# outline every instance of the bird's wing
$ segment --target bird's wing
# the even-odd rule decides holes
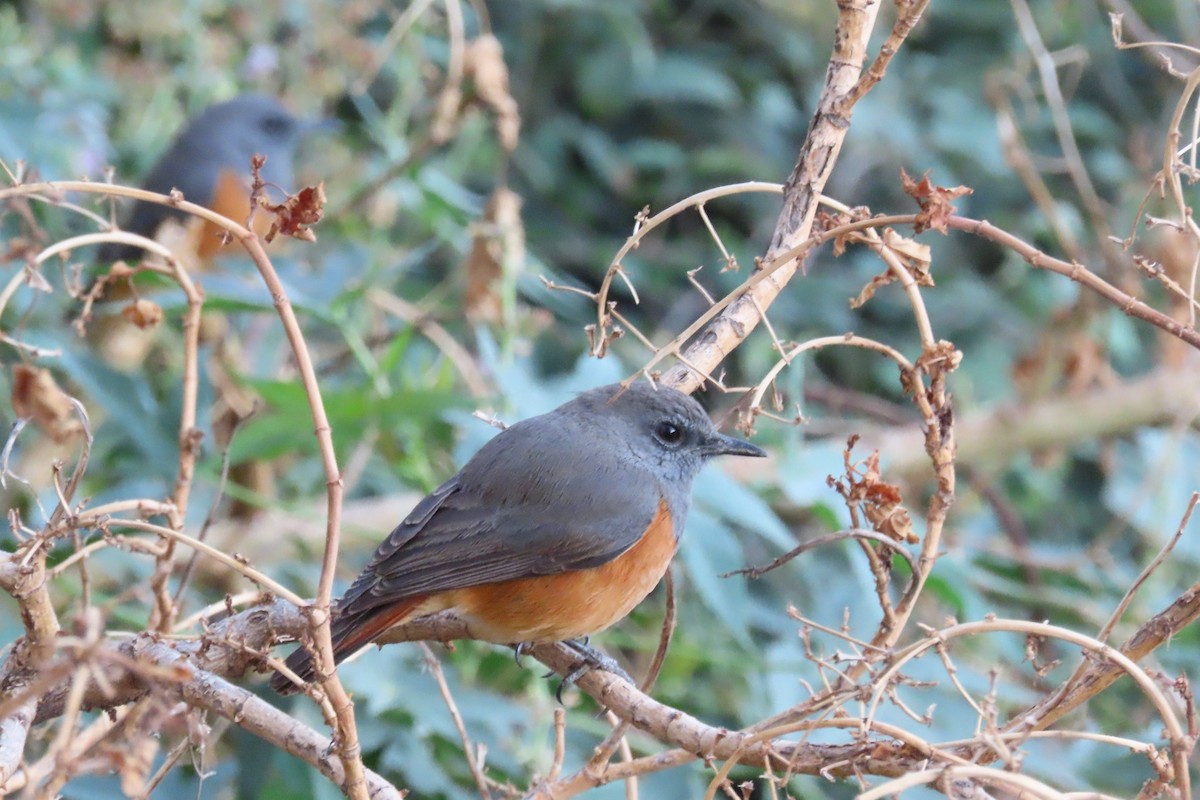
[[[607,563],[634,545],[641,538],[658,511],[661,494],[652,478],[620,463],[593,463],[557,448],[561,457],[536,452],[536,442],[522,442],[518,439],[492,454],[486,446],[468,467],[419,503],[386,539],[338,605],[340,615],[355,616],[417,596],[497,582],[584,569]]]
[[[176,141],[159,159],[141,185],[145,190],[166,194],[177,188],[187,201],[209,205],[220,166],[203,148],[197,153],[194,148],[187,148],[182,141]],[[153,238],[159,226],[168,218],[187,220],[189,215],[179,209],[144,201],[135,201],[132,210],[122,228],[130,232]],[[98,253],[98,261],[105,262],[120,259],[132,260],[142,257],[143,249],[128,244],[106,243]]]
[[[156,163],[141,186],[149,191],[167,194],[176,189],[182,193],[185,200],[206,206],[210,203],[222,166],[208,151],[212,146],[198,148],[186,146],[191,140],[182,140],[175,143]],[[186,213],[163,205],[139,201],[135,205],[126,227],[132,232],[152,237],[161,223],[168,217],[183,219],[189,218]],[[249,172],[248,163],[244,171]]]

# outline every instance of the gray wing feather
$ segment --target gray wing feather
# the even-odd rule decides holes
[[[207,206],[212,202],[215,182],[223,169],[234,170],[249,182],[251,153],[243,153],[244,148],[223,142],[220,135],[209,130],[198,133],[187,130],[157,162],[141,186],[149,191],[167,194],[177,188],[187,201]],[[152,238],[161,224],[168,218],[186,220],[191,217],[186,212],[156,203],[135,201],[131,214],[123,227],[128,231]],[[257,149],[271,151],[270,156],[262,171],[264,180],[290,191],[292,182],[291,153],[285,149],[265,146]],[[101,248],[98,258],[102,261],[138,258],[143,251],[132,245],[110,243]]]
[[[584,428],[572,429],[572,420],[565,416],[551,425],[514,425],[488,442],[460,473],[422,500],[386,539],[338,605],[340,614],[358,614],[410,597],[521,578],[585,569],[607,563],[635,544],[654,518],[662,495],[653,477],[605,448],[587,446],[600,432]]]

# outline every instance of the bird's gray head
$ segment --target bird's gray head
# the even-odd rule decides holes
[[[239,175],[248,175],[252,156],[261,155],[267,159],[261,174],[268,185],[268,192],[273,200],[282,200],[278,193],[294,191],[293,163],[298,145],[307,134],[337,128],[337,121],[330,119],[308,119],[295,117],[274,97],[264,94],[250,93],[207,107],[189,124],[162,160],[170,165],[186,160],[206,169],[216,167],[232,169]],[[178,177],[172,174],[172,186],[180,183]]]
[[[207,108],[192,123],[188,133],[224,142],[230,157],[240,167],[247,165],[251,156],[257,153],[267,156],[269,162],[290,161],[301,135],[311,126],[291,115],[276,98],[263,94],[245,94]]]
[[[622,390],[618,383],[589,390],[561,408],[568,413],[572,408],[587,414],[611,441],[628,448],[629,458],[666,481],[679,482],[687,489],[707,459],[719,455],[765,456],[765,452],[753,444],[719,433],[697,400],[675,389],[639,381]]]

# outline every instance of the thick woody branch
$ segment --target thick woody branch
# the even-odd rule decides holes
[[[37,698],[30,695],[16,710],[0,719],[0,793],[8,781],[20,768],[29,731],[33,721],[37,705]]]
[[[53,655],[59,624],[50,599],[46,578],[45,555],[40,542],[34,541],[14,553],[0,555],[0,588],[17,600],[26,633],[9,655],[0,676],[0,701],[26,692],[29,696],[10,711],[0,716],[0,788],[4,785],[20,767],[29,730],[33,722],[36,699],[30,688]]]
[[[761,765],[766,757],[785,760],[801,771],[813,773],[832,761],[852,758],[859,767],[876,774],[897,774],[882,760],[867,758],[871,745],[800,746],[786,742],[752,742],[747,735],[708,725],[690,715],[656,701],[612,673],[594,671],[579,678],[578,687],[640,730],[683,748],[698,757],[737,758],[748,764]],[[247,670],[262,665],[265,648],[278,639],[300,637],[309,625],[299,609],[279,599],[220,621],[199,640],[167,641],[146,634],[126,640],[114,648],[122,659],[109,659],[105,663],[152,664],[187,668],[204,677],[208,684],[243,675]],[[164,686],[163,681],[147,681],[139,671],[112,665],[105,673],[106,691],[90,685],[83,698],[82,709],[111,708],[135,701],[152,688],[184,693],[188,703],[203,695],[191,679]],[[465,621],[448,612],[416,620],[388,632],[377,644],[422,640],[443,641],[472,638]],[[564,647],[552,644],[535,646],[530,653],[560,674],[569,674],[578,664],[578,655]],[[42,695],[35,720],[41,723],[62,713],[70,681],[65,681]],[[247,728],[273,742],[282,736],[277,728],[269,735]]]
[[[192,707],[203,708],[235,723],[243,729],[314,766],[329,780],[345,790],[347,782],[346,769],[329,739],[244,689],[208,672],[197,670],[191,680],[179,683],[167,690]],[[372,800],[401,800],[405,795],[380,776],[363,767],[367,796]],[[185,656],[167,645],[154,644],[144,650],[145,658],[161,665],[186,664]]]
[[[1126,672],[1113,661],[1093,658],[1089,654],[1089,662],[1079,675],[1040,702],[1013,717],[1004,730],[1022,732],[1047,729],[1061,718],[1110,686]],[[1136,662],[1169,640],[1177,633],[1200,618],[1200,583],[1195,583],[1165,609],[1147,621],[1119,648],[1119,652]]]
[[[1141,377],[1079,394],[1050,397],[1032,402],[976,410],[960,416],[956,422],[957,466],[988,470],[1005,465],[1017,454],[1122,434],[1144,426],[1166,424],[1194,417],[1200,405],[1200,375],[1194,371],[1159,368]],[[880,450],[890,475],[919,480],[928,474],[928,460],[920,450],[923,434],[909,427],[887,428],[877,433],[864,432],[864,440]]]
[[[109,663],[126,660],[141,667],[156,666],[158,675],[171,675],[179,679],[144,681],[140,670],[114,668],[106,676],[113,681],[106,694],[91,686],[86,693],[84,708],[110,708],[131,702],[151,690],[230,720],[238,726],[314,766],[344,792],[347,781],[345,767],[327,738],[246,690],[197,665],[203,664],[238,675],[261,659],[248,650],[268,627],[269,620],[279,621],[299,634],[308,625],[297,609],[285,603],[279,602],[230,619],[224,632],[228,635],[244,632],[251,638],[242,647],[216,642],[168,642],[149,635],[135,637],[114,648],[123,659],[109,659]],[[404,794],[378,775],[365,770],[366,794],[373,800],[400,799]],[[65,690],[58,689],[45,696],[38,705],[37,716],[39,722],[61,712]],[[4,720],[0,725],[0,757],[8,748]]]
[[[69,192],[122,196],[175,208],[213,223],[239,241],[255,264],[272,298],[292,350],[309,405],[327,486],[326,538],[316,600],[310,611],[310,632],[321,669],[321,689],[328,698],[334,715],[328,722],[336,730],[335,743],[346,764],[348,776],[344,789],[349,796],[358,800],[366,796],[353,705],[333,669],[333,654],[329,625],[333,578],[340,541],[340,520],[343,489],[332,440],[332,432],[321,396],[317,378],[302,330],[286,292],[257,235],[246,227],[204,207],[187,201],[177,192],[170,196],[134,188],[77,181],[64,181],[50,183],[20,184],[0,191],[0,202],[19,197],[43,195],[60,197]],[[190,456],[185,455],[181,462],[180,478],[186,488],[190,479]],[[189,317],[198,312],[199,304],[189,304]]]
[[[31,670],[43,663],[53,654],[54,640],[60,629],[58,620],[53,608],[46,581],[45,554],[39,542],[33,542],[12,554],[4,554],[0,559],[0,588],[17,600],[25,630],[25,637],[21,645],[21,651],[10,657],[10,663],[14,661]]]
[[[887,745],[872,739],[848,745],[801,744],[713,726],[652,698],[616,675],[602,670],[592,670],[577,679],[577,687],[632,726],[663,742],[679,747],[688,756],[666,754],[646,760],[641,766],[644,773],[676,766],[691,758],[724,760],[732,759],[757,768],[770,763],[804,774],[818,774],[831,763],[852,764],[864,773],[890,776],[903,774],[906,762],[897,761]],[[375,642],[381,644],[421,640],[445,641],[472,638],[467,623],[450,612],[443,612],[393,628]],[[580,664],[578,655],[567,647],[557,644],[534,645],[527,652],[561,675],[571,674]]]
[[[838,154],[848,132],[853,105],[880,3],[869,0],[848,0],[839,4],[840,10],[825,86],[796,165],[785,186],[783,206],[768,253],[768,258],[795,247],[808,238],[821,193],[836,162]],[[686,351],[680,363],[667,372],[663,379],[665,383],[690,393],[703,381],[703,373],[711,372],[758,325],[767,309],[799,268],[800,262],[794,259],[772,271],[770,276],[749,289],[704,328]]]
[[[115,707],[136,700],[151,688],[136,671],[119,666],[119,662],[135,663],[146,641],[157,641],[174,652],[191,668],[225,678],[237,678],[253,667],[262,666],[265,650],[281,638],[296,638],[302,636],[309,623],[299,608],[285,601],[275,600],[216,622],[201,638],[190,640],[157,640],[151,635],[133,637],[116,644],[114,650],[123,658],[109,661],[103,688],[93,682],[85,692],[82,706],[84,710]],[[65,682],[42,694],[35,721],[40,722],[56,717],[61,713],[69,685]]]
[[[578,687],[634,727],[678,749],[608,768],[594,785],[672,767],[693,759],[734,760],[760,768],[764,763],[785,764],[795,773],[818,774],[832,764],[842,764],[829,774],[845,776],[854,772],[894,777],[919,766],[925,755],[907,746],[871,740],[842,745],[813,745],[763,737],[768,732],[732,731],[709,724],[655,700],[613,674],[596,670],[579,678]],[[308,623],[297,607],[277,599],[215,623],[201,640],[167,642],[145,636],[123,642],[116,648],[125,656],[167,666],[185,665],[201,677],[165,687],[188,701],[238,721],[237,710],[258,712],[258,705],[238,706],[249,694],[224,682],[262,664],[261,652],[276,639],[303,635]],[[1046,729],[1065,714],[1112,684],[1124,671],[1107,660],[1099,660],[1089,666],[1077,681],[1015,717],[1007,728],[1024,731]],[[1131,659],[1139,660],[1200,617],[1200,587],[1199,583],[1146,623],[1119,650]],[[472,638],[465,622],[447,611],[394,628],[378,644],[420,640],[443,641]],[[88,689],[84,708],[110,708],[130,702],[148,691],[147,683],[132,673],[110,675],[112,695]],[[296,738],[292,719],[272,708],[253,718],[247,729],[274,743]],[[539,645],[530,652],[561,675],[578,667],[576,653],[557,645]],[[320,761],[329,742],[306,728],[296,755],[324,770],[333,768]],[[38,708],[36,721],[44,721],[61,713],[67,682],[46,694]],[[309,733],[322,743],[315,751],[310,748]],[[374,776],[368,775],[368,788],[375,796]],[[794,729],[802,729],[807,722],[793,723]]]

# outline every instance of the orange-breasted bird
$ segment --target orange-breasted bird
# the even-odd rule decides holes
[[[298,145],[306,134],[335,124],[332,120],[302,119],[293,116],[277,99],[266,94],[246,94],[207,107],[186,125],[155,164],[141,186],[147,190],[167,194],[177,188],[188,201],[203,205],[242,224],[250,214],[251,160],[256,154],[267,157],[260,174],[268,185],[266,190],[272,202],[281,202],[287,192],[294,191],[294,160]],[[151,238],[166,218],[188,219],[185,213],[157,203],[137,202],[122,229]],[[141,250],[133,245],[110,243],[101,248],[98,259],[104,261],[140,259]],[[199,239],[199,258],[210,259],[221,246],[220,230],[207,224]],[[269,225],[269,214],[260,214],[259,219],[262,225]]]
[[[694,478],[708,458],[719,455],[764,456],[764,451],[750,443],[719,433],[696,400],[674,389],[639,381],[623,390],[619,383],[590,390],[549,412],[515,424],[492,438],[458,473],[421,501],[385,540],[335,608],[332,629],[335,659],[339,662],[393,627],[418,617],[450,609],[463,618],[473,638],[506,645],[573,640],[607,628],[627,615],[658,584],[676,551],[688,512]],[[311,681],[315,670],[310,652],[302,647],[287,659],[288,666],[302,678]],[[297,688],[279,673],[271,680],[275,690],[287,692]]]

